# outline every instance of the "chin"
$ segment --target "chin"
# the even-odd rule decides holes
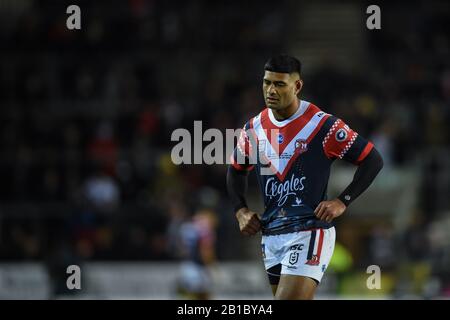
[[[266,102],[266,106],[271,109],[278,110],[283,109],[280,105],[276,104],[277,105],[271,104],[267,104]]]

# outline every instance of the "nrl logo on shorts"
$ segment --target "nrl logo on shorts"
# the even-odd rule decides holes
[[[306,152],[308,149],[308,145],[306,140],[302,139],[297,139],[295,142],[295,151],[301,154],[302,153]]]
[[[299,254],[298,252],[292,252],[290,255],[289,259],[289,263],[292,265],[296,264],[298,260]]]

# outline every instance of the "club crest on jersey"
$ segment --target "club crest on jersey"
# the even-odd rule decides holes
[[[340,142],[345,141],[348,135],[347,136],[347,131],[344,129],[342,128],[338,130],[335,135],[336,141]]]
[[[295,148],[296,152],[299,152],[300,154],[306,152],[308,149],[308,145],[306,140],[302,139],[297,139],[295,142]]]

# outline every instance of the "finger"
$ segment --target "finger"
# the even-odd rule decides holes
[[[327,212],[327,208],[328,209],[326,204],[323,204],[320,209],[317,215],[318,218],[321,219],[322,219],[323,215]]]
[[[261,226],[261,221],[256,218],[254,218],[250,219],[247,223],[248,224],[255,227],[256,228],[262,227]]]
[[[331,214],[327,220],[328,223],[331,223],[334,219],[335,217],[332,215]]]
[[[323,204],[323,202],[319,203],[319,204],[314,211],[315,215],[317,216],[317,215]]]
[[[251,236],[256,234],[258,232],[253,229],[249,230],[251,229],[247,230],[247,232],[246,232],[248,236]]]
[[[261,223],[260,221],[256,219],[251,219],[253,220],[250,220],[248,224],[256,228],[260,228],[261,227]]]
[[[327,221],[327,219],[331,216],[333,216],[333,213],[331,209],[330,208],[329,206],[327,209],[326,207],[326,209],[323,215],[322,214],[322,219],[323,221]]]
[[[327,216],[326,221],[326,222],[331,223],[334,218],[335,217],[331,214]]]
[[[259,218],[258,214],[254,213],[256,214],[252,215],[251,220],[254,220],[260,222],[260,218]]]
[[[249,233],[254,234],[258,232],[258,228],[254,227],[250,225],[247,225],[244,230],[248,232]]]
[[[256,233],[260,230],[260,227],[259,226],[249,225],[248,228],[248,230],[251,230],[251,232]]]

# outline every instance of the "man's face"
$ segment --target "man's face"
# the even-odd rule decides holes
[[[285,109],[287,107],[297,98],[297,95],[301,89],[302,83],[297,73],[288,74],[286,73],[280,73],[268,71],[265,71],[263,82],[263,93],[266,104],[267,107],[272,109],[279,110]]]

